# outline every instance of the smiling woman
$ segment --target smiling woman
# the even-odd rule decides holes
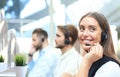
[[[80,42],[83,49],[87,50],[91,47],[90,46],[86,46],[86,44],[90,44],[93,45],[97,43],[98,42],[100,42],[101,38],[101,33],[102,31],[100,27],[99,26],[99,25],[94,18],[90,17],[86,17],[82,20],[81,21],[79,28],[80,30],[79,37],[80,35],[79,39],[80,37]]]
[[[81,19],[79,23],[79,30],[80,30],[79,34],[79,38],[81,49],[84,51],[82,51],[84,55],[83,54],[83,59],[81,63],[79,71],[76,76],[77,77],[103,77],[101,76],[106,77],[112,77],[116,76],[119,77],[120,75],[120,69],[119,65],[120,67],[120,62],[118,58],[115,53],[112,39],[110,28],[108,23],[107,20],[104,15],[97,12],[90,12],[86,14],[81,18]],[[110,66],[114,66],[114,69],[109,67]]]

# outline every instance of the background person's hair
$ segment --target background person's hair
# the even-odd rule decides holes
[[[37,36],[41,38],[42,42],[43,41],[48,38],[48,35],[46,31],[40,28],[36,28],[33,32],[32,34],[37,34]]]
[[[106,18],[103,14],[96,12],[90,12],[86,14],[80,19],[79,24],[80,27],[80,22],[81,22],[83,18],[87,17],[91,17],[95,19],[98,23],[103,33],[104,31],[106,34],[105,38],[103,41],[102,38],[100,44],[103,46],[104,54],[105,55],[113,58],[117,60],[118,60],[117,55],[116,57],[115,52],[113,44],[112,37],[109,24]],[[101,35],[101,39],[102,37],[104,35]],[[102,34],[102,33],[101,32],[101,34]]]
[[[73,39],[71,41],[70,39],[70,44],[73,45],[77,39],[78,37],[78,31],[76,27],[74,26],[76,25],[68,24],[66,25],[59,25],[57,26],[60,31],[63,32],[64,36],[66,37],[66,34],[67,36],[68,34],[67,39],[70,37]],[[65,38],[65,39],[66,39],[66,38]]]

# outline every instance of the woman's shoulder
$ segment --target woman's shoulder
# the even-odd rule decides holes
[[[115,68],[119,68],[120,70],[120,68],[119,64],[113,61],[109,61],[107,62],[100,67],[103,68],[110,68],[114,69]]]
[[[117,74],[117,73],[120,74],[120,73],[117,72],[120,72],[120,66],[119,63],[116,60],[110,57],[107,57],[107,56],[103,56],[104,57],[92,64],[91,68],[90,67],[89,76],[93,77],[94,76],[97,75],[97,77],[103,76],[103,77],[109,77],[109,76],[106,76],[107,74]],[[99,75],[100,74],[100,76]],[[105,76],[104,75],[105,75]],[[119,76],[120,76],[120,75]],[[111,77],[111,76],[110,77]],[[118,77],[118,76],[117,77]]]
[[[106,77],[116,77],[114,76],[119,77],[120,77],[120,68],[119,64],[113,61],[109,61],[107,62],[100,67],[97,71],[94,77],[103,77],[101,76]]]
[[[114,69],[117,70],[117,68],[120,72],[120,65],[118,61],[110,57],[104,56],[101,60],[100,59],[98,63],[102,64],[100,65],[102,66],[98,69],[102,69],[106,70],[104,69],[109,70],[107,69],[111,70],[110,69],[114,71]]]

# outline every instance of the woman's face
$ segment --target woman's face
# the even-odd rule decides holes
[[[83,18],[81,22],[80,21],[79,29],[79,33],[78,37],[80,42],[81,47],[85,50],[89,50],[91,46],[89,46],[86,44],[93,45],[97,43],[97,42],[100,43],[101,39],[101,33],[102,31],[97,21],[92,17],[86,16],[88,17]]]

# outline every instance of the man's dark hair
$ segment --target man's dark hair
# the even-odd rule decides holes
[[[48,35],[46,31],[40,28],[36,28],[33,32],[32,34],[37,34],[37,36],[40,36],[41,38],[41,36],[45,38],[43,39],[48,38]]]

